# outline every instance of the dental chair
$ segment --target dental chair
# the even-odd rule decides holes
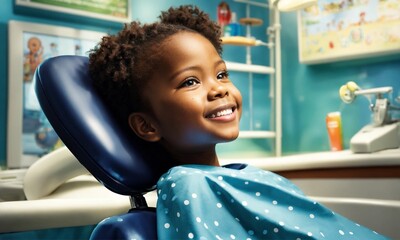
[[[80,56],[59,56],[45,61],[39,66],[35,74],[35,90],[40,104],[49,121],[65,145],[85,168],[100,182],[107,188],[115,193],[130,196],[132,207],[128,213],[104,219],[95,227],[90,239],[157,239],[156,220],[155,208],[148,207],[143,194],[155,189],[156,182],[162,174],[168,171],[173,165],[166,160],[164,150],[140,139],[129,129],[128,122],[119,120],[112,112],[112,108],[107,105],[99,96],[93,88],[92,80],[88,73],[88,58]]]

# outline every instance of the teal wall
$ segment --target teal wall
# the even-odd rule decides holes
[[[348,105],[342,104],[338,96],[338,88],[349,80],[356,81],[361,87],[366,88],[390,85],[394,87],[394,96],[399,95],[400,59],[399,55],[327,64],[322,64],[310,66],[298,63],[298,47],[296,13],[281,13],[282,31],[282,59],[283,91],[283,153],[288,154],[305,152],[329,150],[329,144],[325,124],[325,117],[328,112],[341,110],[342,114],[345,146],[348,147],[348,143],[352,135],[369,122],[370,114],[367,101],[362,98],[357,99],[355,103]],[[64,26],[106,32],[114,32],[120,30],[120,25],[100,23],[73,16],[49,13],[45,15],[31,11],[23,11],[15,12],[13,8],[13,1],[3,1],[0,11],[0,157],[0,166],[5,166],[6,156],[7,100],[8,64],[8,39],[8,29],[7,24],[9,20],[15,20]],[[191,4],[195,3],[210,14],[212,18],[216,19],[216,7],[220,1],[216,0],[199,1],[187,0],[166,1],[162,0],[133,0],[132,9],[133,19],[148,22],[155,20],[161,10],[165,10],[172,5]],[[255,107],[254,122],[261,122],[261,130],[267,130],[269,125],[270,106],[268,96],[269,89],[267,76],[255,75],[253,83]],[[234,143],[223,144],[219,151],[227,156],[241,154],[246,156],[250,153],[255,153],[269,154],[271,147],[270,141],[262,140],[241,140]],[[263,25],[252,29],[252,34],[261,39],[266,39],[267,15],[267,9],[251,7],[252,16],[265,19]],[[245,62],[245,47],[224,46],[224,58],[230,61]],[[244,100],[244,105],[247,106],[249,101],[249,88],[247,80],[247,74],[231,73],[231,77],[241,90]],[[258,64],[268,64],[268,50],[262,47],[252,48],[253,63]],[[238,18],[245,17],[245,5],[229,0],[232,11],[237,12]],[[249,125],[249,111],[245,110],[240,128],[247,130]]]
[[[2,1],[0,9],[0,169],[6,165],[6,151],[7,117],[7,111],[8,107],[7,104],[8,94],[13,94],[8,92],[8,25],[8,21],[15,20],[35,23],[48,24],[75,28],[89,30],[107,32],[115,32],[119,27],[119,25],[113,24],[106,24],[98,21],[94,22],[81,18],[72,17],[65,14],[58,14],[50,11],[48,14],[41,14],[34,11],[22,11],[14,12],[14,0],[5,0],[7,1]]]
[[[343,105],[338,96],[338,90],[340,86],[350,80],[355,81],[363,88],[386,86],[394,86],[394,96],[400,95],[400,59],[398,55],[387,57],[365,59],[361,60],[308,66],[298,62],[298,47],[296,17],[295,13],[281,13],[282,29],[283,103],[283,154],[330,150],[325,125],[325,117],[328,112],[341,110],[342,114],[345,144],[347,148],[352,135],[370,121],[369,103],[363,98],[359,98],[352,105]],[[0,166],[5,165],[6,157],[7,97],[8,67],[8,29],[7,24],[9,20],[15,20],[64,26],[106,32],[115,32],[120,28],[115,25],[105,25],[66,15],[46,15],[46,19],[34,12],[14,13],[12,0],[3,1],[0,10]],[[216,20],[216,7],[220,0],[205,0],[201,1],[183,0],[168,1],[162,0],[133,0],[132,13],[134,19],[139,19],[143,22],[153,21],[160,11],[165,9],[172,5],[196,3]],[[257,106],[255,110],[257,119],[267,120],[261,128],[265,128],[269,123],[268,77],[256,75],[254,81],[255,101]],[[222,147],[222,155],[230,151],[236,153],[243,150],[250,151],[268,152],[270,146],[267,141],[260,141],[238,140],[237,143],[227,145]],[[245,48],[226,46],[224,50],[224,58],[231,61],[245,62]],[[232,78],[242,91],[244,99],[248,102],[248,93],[247,74],[231,73]],[[268,64],[268,51],[264,48],[254,48],[252,51],[254,64]],[[41,239],[51,239],[54,234],[45,230],[25,235],[7,235],[7,239],[21,239],[27,236],[39,235]],[[233,11],[237,12],[239,18],[245,16],[245,9],[243,5],[228,0]],[[262,39],[266,39],[265,30],[268,25],[264,22],[264,26],[253,28],[253,34]],[[262,18],[267,22],[266,10],[252,8],[252,16]],[[81,238],[86,240],[90,231],[79,230],[80,235],[73,235],[75,239]],[[248,112],[245,111],[241,127],[245,129],[249,126]]]
[[[6,132],[7,123],[8,73],[8,20],[14,20],[63,26],[81,29],[113,33],[121,29],[122,24],[112,24],[105,22],[101,22],[70,15],[51,12],[35,11],[28,9],[14,9],[13,1],[9,0],[4,2],[0,10],[0,47],[1,51],[0,60],[0,163],[0,169],[6,166]],[[216,21],[218,0],[200,1],[196,2],[192,0],[169,1],[157,0],[148,1],[140,0],[132,0],[132,19],[141,21],[143,23],[155,21],[162,10],[166,10],[171,6],[196,3],[200,8],[209,13],[212,18]],[[230,61],[245,62],[245,47],[228,47],[224,48],[224,58]],[[255,8],[251,7],[252,17],[264,18],[264,24],[252,30],[253,35],[259,38],[265,38],[265,30],[267,26],[266,16],[266,9]],[[255,76],[255,84],[257,88],[262,90],[255,94],[255,99],[269,100],[265,93],[268,93],[268,76]],[[242,92],[245,102],[248,101],[248,89],[247,74],[232,73],[232,77]],[[257,64],[268,64],[268,52],[266,48],[252,49],[253,61]],[[261,149],[265,151],[265,143],[259,146],[255,143],[251,141],[238,142],[233,145],[236,150],[240,151],[245,149],[257,151]],[[235,3],[231,0],[229,2],[231,10],[237,13],[238,18],[244,17],[246,13],[245,8],[243,4]],[[269,113],[267,108],[260,105],[259,109],[256,109],[258,119],[263,120],[268,118]],[[243,129],[248,129],[249,123],[249,112],[246,111],[241,124]],[[262,128],[267,128],[267,122],[266,122]],[[221,149],[222,154],[228,150]]]
[[[365,97],[359,97],[350,105],[343,104],[338,95],[339,87],[349,81],[354,81],[362,88],[369,88],[387,86],[393,86],[393,97],[400,96],[400,53],[394,55],[333,63],[328,64],[310,65],[299,64],[298,57],[297,18],[296,13],[281,13],[282,33],[282,47],[283,101],[283,150],[285,154],[329,150],[329,142],[325,122],[325,117],[328,112],[340,111],[342,116],[343,131],[345,148],[349,148],[350,139],[361,127],[370,122],[371,113],[369,109],[369,103]],[[395,116],[400,119],[400,113]]]

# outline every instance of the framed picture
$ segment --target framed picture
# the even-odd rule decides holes
[[[317,5],[308,8],[298,12],[299,59],[301,63],[321,63],[383,55],[400,53],[400,0],[347,0],[343,1],[329,0],[320,0]]]
[[[41,109],[34,91],[34,83],[33,74],[39,64],[46,59],[58,55],[87,55],[89,50],[93,48],[101,39],[106,33],[87,31],[64,27],[59,27],[51,25],[38,24],[15,21],[9,21],[9,58],[8,107],[7,146],[7,164],[8,168],[21,168],[28,167],[40,157],[45,154],[63,145],[49,123]]]
[[[95,18],[101,20],[111,21],[116,22],[129,22],[131,18],[130,4],[131,0],[99,0],[93,1],[71,0],[66,1],[64,0],[15,0],[16,7],[26,7],[57,12],[64,13],[86,17]]]

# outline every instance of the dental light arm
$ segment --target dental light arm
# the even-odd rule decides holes
[[[353,82],[348,82],[348,83],[340,87],[339,94],[342,101],[348,104],[352,103],[358,95],[375,95],[375,104],[370,103],[370,108],[373,113],[373,118],[372,123],[365,126],[357,133],[352,138],[350,141],[350,147],[353,152],[358,153],[368,153],[378,151],[385,149],[396,148],[400,146],[400,123],[399,119],[395,120],[392,119],[389,110],[400,110],[400,108],[395,106],[391,106],[389,100],[383,96],[393,91],[393,87],[385,87],[366,89],[362,89]]]
[[[393,87],[383,87],[367,89],[361,89],[356,83],[352,82],[348,82],[348,83],[342,86],[339,91],[339,94],[343,102],[350,104],[355,100],[357,96],[362,95],[375,95],[376,100],[375,101],[375,105],[371,103],[370,108],[373,113],[373,122],[375,126],[381,126],[385,124],[393,122],[389,114],[389,110],[399,110],[399,108],[395,106],[391,106],[389,101],[387,98],[383,98],[383,95],[393,92]]]
[[[379,87],[381,88],[376,88],[361,90],[362,89],[355,91],[355,95],[365,95],[372,94],[379,95],[392,92],[392,87]]]

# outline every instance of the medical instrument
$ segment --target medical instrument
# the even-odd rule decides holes
[[[375,96],[375,103],[369,106],[372,113],[372,122],[364,127],[351,138],[350,143],[350,149],[355,153],[369,153],[387,149],[398,148],[400,145],[400,119],[393,119],[392,114],[391,116],[392,111],[399,111],[400,107],[391,104],[388,98],[385,98],[384,95],[393,92],[393,87],[383,87],[367,89],[362,89],[354,82],[350,82],[340,87],[339,94],[343,102],[350,104],[360,95],[367,96],[369,99],[371,94]]]

